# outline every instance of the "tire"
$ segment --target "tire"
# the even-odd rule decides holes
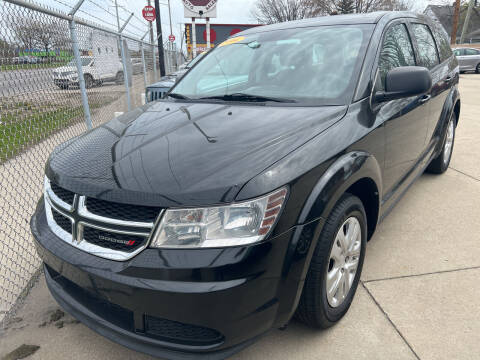
[[[85,76],[84,74],[85,86],[88,90],[89,89],[93,87],[95,82],[94,81],[93,77],[89,74],[86,74]]]
[[[447,125],[446,133],[444,139],[441,151],[431,162],[427,168],[427,172],[435,174],[442,174],[448,169],[451,158],[453,151],[454,146],[455,134],[457,119],[456,114],[453,112]]]
[[[367,236],[367,226],[365,210],[361,201],[358,197],[345,193],[337,203],[331,212],[326,221],[315,249],[306,278],[303,290],[295,316],[299,320],[307,325],[312,327],[325,329],[337,323],[347,312],[353,299],[359,282],[365,255]],[[352,274],[349,269],[349,263],[344,263],[346,271],[353,280],[343,299],[338,299],[337,303],[334,302],[331,293],[327,291],[327,277],[337,269],[336,274],[340,276],[340,280],[333,283],[341,283],[345,273],[343,266],[338,271],[337,261],[333,260],[334,254],[341,250],[337,234],[344,233],[348,221],[348,230],[350,230],[350,221],[357,221],[355,226],[359,232],[360,239],[355,241],[355,257],[357,261],[356,273]],[[338,286],[339,292],[343,286]],[[352,254],[347,251],[347,255]],[[350,260],[354,259],[353,255]]]
[[[478,64],[477,64],[475,72],[478,74],[480,73],[480,63]]]
[[[124,75],[123,71],[118,71],[120,72],[117,72],[115,80],[115,83],[119,85],[124,83]]]

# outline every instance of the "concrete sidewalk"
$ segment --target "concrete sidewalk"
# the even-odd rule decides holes
[[[379,227],[373,239],[369,242],[361,282],[350,311],[340,323],[327,331],[314,331],[294,321],[285,331],[274,330],[252,346],[232,358],[236,360],[275,359],[423,359],[475,359],[480,357],[480,220],[480,162],[477,157],[480,152],[480,74],[461,75],[462,110],[450,169],[443,176],[423,175]],[[134,352],[101,337],[67,315],[56,312],[59,307],[49,294],[42,277],[27,299],[16,320],[0,339],[0,358],[24,344],[41,346],[29,359],[154,359],[148,356]]]

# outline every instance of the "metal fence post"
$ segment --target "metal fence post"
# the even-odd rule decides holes
[[[128,111],[131,111],[131,101],[130,96],[129,81],[127,69],[126,59],[125,52],[123,44],[123,38],[120,34],[119,38],[121,50],[121,54],[123,67],[124,77],[124,82],[126,90],[127,103],[127,107]]]
[[[152,43],[152,52],[153,66],[153,70],[154,82],[158,81],[157,80],[157,70],[156,63],[157,57],[155,55],[155,46],[153,42]]]
[[[142,63],[143,69],[143,73],[145,89],[147,86],[147,79],[146,68],[144,52],[144,47],[143,43],[140,44],[141,50]]]
[[[76,65],[78,74],[78,78],[80,90],[84,112],[87,129],[92,129],[93,126],[92,123],[85,83],[83,72],[83,68],[80,55],[76,33],[75,24],[75,20],[70,20],[69,25],[74,55],[76,61]]]

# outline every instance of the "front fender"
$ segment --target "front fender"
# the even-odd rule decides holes
[[[377,161],[374,156],[362,151],[353,151],[339,157],[325,172],[317,183],[307,199],[298,219],[298,224],[305,224],[319,217],[326,219],[335,204],[350,186],[362,178],[369,178],[374,181],[377,188],[378,194],[382,193],[381,169]]]
[[[375,184],[378,192],[380,195],[382,190],[381,171],[380,167],[374,156],[362,151],[353,151],[341,156],[325,171],[308,197],[301,211],[297,223],[301,226],[298,226],[292,238],[285,260],[283,271],[283,276],[288,276],[292,268],[293,264],[303,258],[301,269],[297,268],[295,277],[303,280],[305,277],[324,222],[335,205],[344,193],[354,184],[358,181],[366,178],[372,180]],[[316,224],[316,229],[312,229],[311,224]],[[379,208],[380,203],[377,204]]]

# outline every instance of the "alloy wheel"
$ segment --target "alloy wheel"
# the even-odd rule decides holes
[[[362,233],[360,223],[356,217],[349,217],[342,225],[338,231],[330,253],[326,279],[326,287],[327,299],[330,306],[334,308],[340,306],[348,295],[350,289],[354,281],[357,270],[360,257],[362,238]]]
[[[449,162],[451,155],[453,147],[454,135],[454,123],[452,119],[449,122],[447,130],[446,138],[444,148],[443,160],[446,165]]]

